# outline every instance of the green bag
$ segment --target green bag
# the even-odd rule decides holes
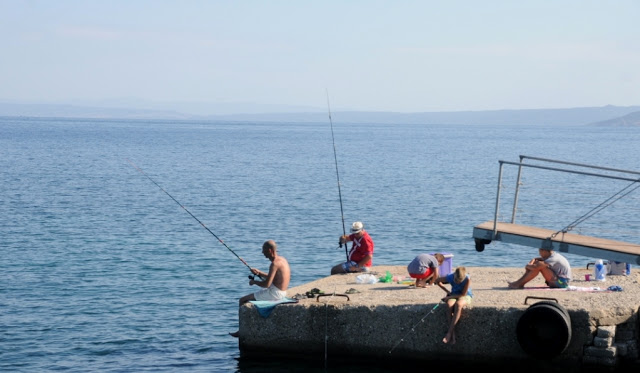
[[[379,278],[379,281],[385,283],[391,283],[393,278],[392,274],[388,271],[386,271],[386,275]]]

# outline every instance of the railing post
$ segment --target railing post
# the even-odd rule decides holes
[[[502,177],[503,165],[503,161],[499,161],[499,167],[498,184],[497,189],[496,202],[494,218],[494,226],[492,236],[492,240],[496,238],[497,232],[497,223],[499,211],[499,205],[501,190]]]
[[[514,224],[515,222],[517,208],[519,193],[519,188],[521,184],[521,178],[523,159],[524,161],[525,156],[521,155],[520,156],[520,165],[519,165],[517,178],[515,190],[514,201],[511,220],[511,223]]]

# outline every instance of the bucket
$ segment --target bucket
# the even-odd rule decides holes
[[[530,356],[542,360],[548,360],[564,352],[570,343],[572,334],[571,329],[571,321],[568,311],[562,306],[556,302],[550,301],[541,301],[530,306],[519,319],[516,329],[517,339],[522,349]]]
[[[439,274],[441,277],[449,274],[453,272],[454,268],[453,267],[452,259],[454,255],[450,253],[445,252],[441,252],[441,253],[444,257],[445,258],[443,262],[439,267]],[[436,253],[430,253],[430,255],[434,255]]]

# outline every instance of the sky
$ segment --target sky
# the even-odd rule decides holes
[[[0,0],[0,102],[85,104],[174,107],[192,102],[220,114],[232,107],[236,110],[291,111],[330,110],[417,112],[589,107],[640,105],[640,0],[520,0],[516,1],[346,0],[305,1],[301,0],[244,1],[146,0]]]

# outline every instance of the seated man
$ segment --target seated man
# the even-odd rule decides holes
[[[350,235],[344,235],[339,238],[340,245],[345,244],[350,241],[353,243],[348,255],[348,261],[334,266],[331,270],[331,275],[344,273],[357,272],[368,272],[371,266],[374,252],[374,244],[372,239],[366,230],[365,230],[362,222],[357,221],[352,224]]]
[[[509,288],[518,289],[523,288],[525,284],[534,279],[538,274],[542,274],[547,285],[552,288],[567,288],[572,277],[570,264],[566,258],[560,254],[548,249],[540,248],[539,251],[540,257],[532,259],[525,267],[525,272],[522,277],[515,281],[508,283]]]
[[[277,252],[277,246],[274,240],[269,240],[263,243],[262,249],[263,255],[271,261],[268,274],[255,268],[251,268],[251,273],[265,279],[261,281],[253,279],[249,280],[249,285],[256,285],[264,289],[246,295],[239,299],[239,307],[252,300],[265,301],[277,301],[286,298],[286,291],[290,282],[290,268],[288,262],[283,256],[279,256]],[[228,333],[234,337],[239,337],[239,331]]]

